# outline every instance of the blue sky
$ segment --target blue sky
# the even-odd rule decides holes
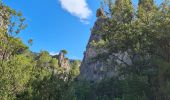
[[[93,25],[96,19],[95,14],[97,8],[99,8],[100,4],[100,0],[3,0],[3,2],[18,11],[21,11],[26,19],[26,24],[27,22],[28,26],[20,35],[20,36],[26,45],[28,40],[31,38],[33,39],[33,45],[29,47],[33,52],[38,52],[42,50],[46,50],[50,52],[51,53],[58,53],[60,50],[65,49],[68,51],[68,55],[66,55],[70,58],[77,59],[82,59],[83,57],[83,53],[86,49],[86,45],[90,36],[90,29]],[[138,1],[136,0],[132,0],[136,3]],[[162,0],[157,0],[160,1]]]

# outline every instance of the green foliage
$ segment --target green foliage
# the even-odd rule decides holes
[[[25,89],[25,87],[24,87],[30,79],[32,75],[33,64],[32,60],[28,58],[23,55],[19,55],[12,57],[9,61],[5,61],[1,67],[1,73],[0,80],[1,78],[0,85],[1,85],[0,90],[0,96],[1,94],[0,98],[2,99],[6,99],[15,98],[15,95],[19,93]]]
[[[112,6],[111,11],[111,13],[112,17],[113,17],[117,20],[121,22],[127,23],[132,20],[133,16],[133,11],[134,13],[133,6],[131,0],[116,0],[115,2],[115,6]]]
[[[80,73],[80,68],[79,70],[80,64],[80,62],[78,61],[74,61],[71,65],[71,69],[70,73],[73,78],[77,77]]]
[[[67,50],[62,50],[60,51],[66,55],[68,53]]]
[[[0,10],[2,19],[1,21],[2,24],[0,28],[0,71],[0,86],[1,84],[0,91],[0,99],[5,100],[15,99],[17,94],[25,90],[25,86],[30,79],[31,77],[34,64],[35,64],[31,58],[31,57],[24,55],[24,50],[25,52],[28,48],[29,47],[25,46],[19,38],[15,38],[15,34],[16,35],[23,29],[24,21],[22,17],[19,13],[2,4],[0,4]],[[12,22],[12,17],[14,17],[16,18],[15,23],[13,20]]]
[[[94,92],[92,88],[92,85],[89,81],[83,80],[79,82],[76,82],[75,86],[74,86],[76,91],[75,92],[75,93],[77,100],[95,100],[95,97]]]
[[[154,4],[153,0],[140,0],[138,8],[135,13],[131,0],[116,0],[116,4],[109,0],[108,0],[107,6],[109,9],[106,25],[102,25],[103,29],[105,33],[99,32],[103,37],[101,41],[92,43],[97,47],[104,47],[108,49],[108,53],[113,55],[115,64],[118,66],[118,76],[110,78],[97,82],[82,80],[77,80],[77,77],[80,73],[79,69],[80,65],[80,61],[75,61],[71,64],[71,68],[69,72],[66,72],[58,63],[57,57],[51,57],[47,51],[43,51],[38,54],[31,53],[28,48],[20,39],[16,37],[26,26],[24,23],[25,19],[20,12],[18,12],[5,5],[0,2],[0,15],[3,19],[2,25],[0,27],[0,94],[0,100],[72,100],[170,100],[170,29],[170,8],[168,0],[166,0],[159,6]],[[131,63],[127,63],[115,55],[118,53],[127,53]],[[107,54],[100,54],[99,56],[102,60],[106,60],[108,56]],[[28,43],[32,45],[33,40],[29,39]],[[67,50],[63,50],[60,52],[67,54]],[[123,63],[116,63],[117,60]]]
[[[169,76],[170,50],[170,36],[169,32],[170,27],[168,23],[170,22],[170,12],[169,14],[170,9],[169,2],[166,0],[159,6],[156,6],[152,0],[140,0],[138,9],[136,14],[131,8],[130,3],[121,1],[122,0],[117,0],[115,4],[112,4],[110,11],[110,16],[108,16],[108,20],[107,24],[103,27],[105,34],[103,35],[103,39],[106,47],[109,51],[109,53],[115,58],[113,62],[116,60],[122,62],[120,65],[117,63],[119,67],[118,71],[120,75],[118,75],[119,82],[123,82],[124,85],[119,86],[123,89],[121,96],[115,97],[124,100],[169,100],[169,95],[167,91],[169,90],[164,87],[168,87],[169,81]],[[132,62],[130,64],[121,59],[116,54],[119,53],[127,53],[129,58]],[[132,19],[127,21],[121,20],[121,18]],[[134,16],[128,16],[130,11]],[[121,13],[121,17],[116,17]],[[125,7],[125,9],[122,8]]]

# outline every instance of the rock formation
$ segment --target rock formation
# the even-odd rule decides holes
[[[94,26],[91,31],[91,35],[87,45],[86,50],[84,53],[84,57],[80,68],[80,77],[78,78],[82,79],[80,78],[88,80],[93,81],[101,80],[106,77],[110,77],[114,75],[114,66],[111,66],[110,61],[109,63],[109,58],[108,61],[103,61],[95,60],[97,61],[93,61],[91,60],[99,54],[97,53],[106,52],[107,52],[107,50],[102,48],[94,48],[92,42],[97,42],[101,40],[101,36],[102,35],[95,33],[100,31],[100,32],[104,31],[102,29],[102,24],[104,24],[107,20],[108,19],[104,16],[104,12],[102,8],[98,9],[96,14],[97,20],[94,25]]]
[[[105,16],[104,11],[102,8],[99,8],[96,12],[96,17],[104,17]]]
[[[0,4],[0,28],[5,28],[6,30],[8,25],[9,21],[8,23],[9,15],[8,10],[7,9],[4,5]]]
[[[60,52],[58,56],[58,62],[59,66],[63,68],[68,71],[70,70],[70,64],[69,59],[65,58],[65,54],[62,52]]]
[[[117,67],[115,63],[115,62],[120,64],[121,63],[118,59],[117,61],[113,55],[115,55],[125,62],[130,63],[129,59],[128,58],[127,53],[122,53],[112,54],[108,56],[107,56],[105,60],[101,60],[97,59],[93,60],[97,55],[102,53],[106,53],[109,51],[105,48],[101,47],[95,47],[93,46],[93,42],[96,43],[103,39],[102,38],[101,33],[104,34],[106,34],[105,33],[102,26],[103,25],[107,24],[107,21],[108,19],[104,14],[103,8],[102,10],[101,8],[97,10],[96,15],[97,19],[91,31],[91,35],[87,45],[86,50],[84,53],[84,57],[80,67],[80,74],[79,79],[83,79],[91,81],[99,81],[105,78],[108,78],[117,75]],[[100,31],[100,35],[99,33]],[[102,56],[101,58],[103,58]]]

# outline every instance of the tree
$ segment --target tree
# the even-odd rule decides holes
[[[80,64],[80,62],[78,61],[74,61],[71,65],[71,69],[70,73],[72,78],[74,79],[76,77],[80,74],[80,68],[79,70]]]
[[[121,10],[121,7],[127,3],[124,3],[119,0],[111,7],[116,8],[110,12],[112,16],[108,16],[108,22],[103,28],[106,32],[103,36],[105,46],[108,50],[108,55],[114,57],[113,62],[119,60],[122,63],[115,63],[118,67],[120,81],[123,81],[127,86],[122,90],[128,90],[123,92],[122,99],[131,100],[154,100],[158,99],[163,100],[169,100],[169,93],[165,87],[168,87],[169,81],[168,76],[169,78],[169,67],[170,59],[169,61],[170,56],[169,52],[170,48],[169,42],[170,44],[169,32],[170,27],[168,24],[170,21],[170,12],[169,14],[170,9],[169,2],[166,0],[159,6],[156,6],[152,0],[144,0],[139,2],[138,12],[136,16],[134,13],[133,20],[124,21],[114,17],[121,14],[122,18],[131,19],[131,16],[126,16],[129,15],[125,9],[125,12]],[[128,58],[132,62],[128,63],[126,62],[116,54],[127,54]],[[167,73],[163,71],[165,68],[168,72]],[[161,73],[166,73],[166,75],[162,75]],[[126,5],[125,8],[129,9]],[[155,62],[160,62],[158,63]]]
[[[9,7],[4,5],[5,4],[0,3],[0,16],[1,20],[0,33],[0,75],[0,86],[1,84],[0,91],[0,99],[5,100],[11,99],[15,99],[17,95],[21,92],[25,90],[25,86],[30,79],[32,75],[32,71],[33,69],[34,63],[31,57],[26,56],[24,53],[27,49],[28,51],[28,47],[24,45],[20,39],[15,37],[16,35],[20,33],[20,31],[24,29],[25,27],[24,20],[25,20],[22,16],[22,14],[17,12]],[[12,19],[14,18],[15,20]]]
[[[53,100],[55,99],[60,100],[66,100],[70,99],[75,100],[74,93],[74,90],[71,85],[73,80],[68,78],[68,77],[72,77],[67,73],[66,73],[64,69],[60,68],[59,69],[58,61],[56,58],[52,58],[47,51],[42,51],[40,54],[31,52],[28,48],[17,35],[20,34],[21,30],[25,29],[26,26],[24,22],[26,18],[23,18],[21,13],[11,9],[10,7],[6,6],[0,2],[0,99],[3,100],[11,100],[15,99],[20,100],[48,100],[46,99]],[[62,50],[62,53],[67,54],[67,50]],[[32,39],[31,39],[27,42],[32,45]],[[76,71],[78,67],[74,67]],[[77,66],[77,63],[74,65]],[[74,73],[77,75],[77,72]],[[73,93],[69,93],[69,92],[73,92]],[[66,96],[64,95],[69,94]]]
[[[68,52],[66,50],[61,50],[61,51],[65,56]]]
[[[138,10],[142,9],[146,11],[150,11],[153,10],[154,6],[154,0],[139,0],[138,8],[139,7],[138,9],[140,9]]]
[[[116,0],[115,2],[115,6],[111,6],[114,8],[111,9],[111,13],[112,17],[117,19],[118,21],[126,23],[127,22],[131,21],[134,15],[134,11],[133,6],[131,0]]]

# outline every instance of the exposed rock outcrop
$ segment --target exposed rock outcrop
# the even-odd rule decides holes
[[[97,10],[96,15],[97,19],[91,31],[91,35],[87,45],[86,50],[84,53],[84,57],[80,68],[80,74],[79,79],[83,79],[91,81],[99,81],[105,78],[113,77],[114,76],[118,74],[116,63],[123,63],[119,60],[116,60],[115,57],[115,55],[121,59],[123,61],[130,63],[129,59],[127,55],[127,53],[121,53],[106,55],[107,56],[105,60],[101,60],[97,59],[94,60],[98,54],[104,53],[108,53],[108,52],[107,48],[99,47],[94,47],[93,43],[97,43],[102,40],[102,34],[104,34],[107,32],[104,32],[103,27],[103,25],[107,24],[108,19],[104,14],[103,8],[102,10],[101,8]],[[105,57],[100,57],[103,58]]]
[[[84,57],[80,68],[80,78],[81,78],[92,81],[96,81],[104,79],[105,77],[109,77],[113,76],[115,71],[115,67],[113,66],[112,65],[110,60],[109,59],[106,61],[101,61],[97,60],[93,61],[92,59],[98,55],[99,53],[103,52],[107,52],[107,50],[103,48],[97,48],[93,47],[93,46],[92,42],[96,42],[100,41],[102,37],[101,38],[101,34],[97,34],[97,32],[103,32],[102,25],[106,23],[107,19],[104,14],[104,12],[101,8],[99,9],[98,9],[96,14],[97,20],[94,25],[94,26],[91,31],[91,35],[89,41],[87,45],[86,50],[84,53]]]
[[[60,52],[58,56],[58,62],[59,66],[63,68],[68,71],[70,70],[70,64],[69,59],[65,58],[65,54],[62,52]]]
[[[69,59],[65,57],[65,53],[63,51],[62,53],[62,49],[59,54],[52,56],[52,57],[57,59],[58,61],[58,63],[59,67],[63,68],[66,72],[69,72],[70,71],[72,66],[71,65],[76,61],[80,62],[79,63],[79,67],[81,63],[81,61],[79,60],[73,59]]]

